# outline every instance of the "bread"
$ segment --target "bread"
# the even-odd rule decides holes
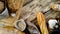
[[[37,13],[37,18],[38,24],[42,33],[43,34],[49,34],[48,31],[45,20],[44,15],[40,12]]]
[[[8,5],[10,12],[15,12],[20,8],[22,3],[23,3],[23,0],[7,0]]]
[[[7,27],[1,28],[0,29],[0,34],[25,34],[25,33],[18,30],[12,27],[8,26]]]

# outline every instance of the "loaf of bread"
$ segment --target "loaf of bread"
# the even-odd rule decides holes
[[[7,27],[1,28],[0,29],[0,34],[25,34],[25,33],[18,30],[12,27],[8,26]]]
[[[40,11],[37,15],[37,18],[38,24],[42,33],[43,34],[49,34],[48,31],[45,20],[44,16]]]

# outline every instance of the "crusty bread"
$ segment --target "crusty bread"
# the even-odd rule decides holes
[[[40,12],[38,12],[37,15],[38,24],[42,33],[43,34],[49,34],[48,31],[45,20],[44,15]]]
[[[14,22],[17,21],[19,18],[20,17],[21,8],[22,8],[23,4],[24,1],[23,0],[15,0],[16,1],[16,4],[17,4],[17,2],[19,2],[19,9],[16,12],[15,14],[17,15],[15,17],[9,16],[8,18],[0,19],[0,21],[2,21],[8,23],[8,24],[13,25]],[[11,5],[12,4],[12,5],[15,5],[13,3],[15,3],[15,2],[12,2],[13,0],[11,0],[12,3],[8,5]],[[14,7],[14,10],[15,8],[18,7],[18,6]],[[7,0],[10,1],[10,0]],[[12,7],[13,7],[13,6]],[[8,25],[9,26],[9,25]]]
[[[12,27],[8,26],[7,27],[1,28],[0,29],[0,34],[25,34],[25,33],[18,30]]]
[[[23,1],[24,0],[7,0],[8,5],[10,12],[15,12],[20,8]]]

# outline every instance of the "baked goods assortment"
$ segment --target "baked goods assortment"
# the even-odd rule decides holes
[[[59,30],[60,30],[60,0],[0,0],[0,34],[50,34],[56,30],[56,31]]]

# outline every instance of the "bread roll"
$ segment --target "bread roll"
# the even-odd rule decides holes
[[[24,0],[7,0],[8,5],[10,12],[15,12],[20,8],[23,1]]]
[[[8,26],[7,27],[1,28],[0,29],[0,34],[25,34],[25,33],[18,30],[12,27]]]

